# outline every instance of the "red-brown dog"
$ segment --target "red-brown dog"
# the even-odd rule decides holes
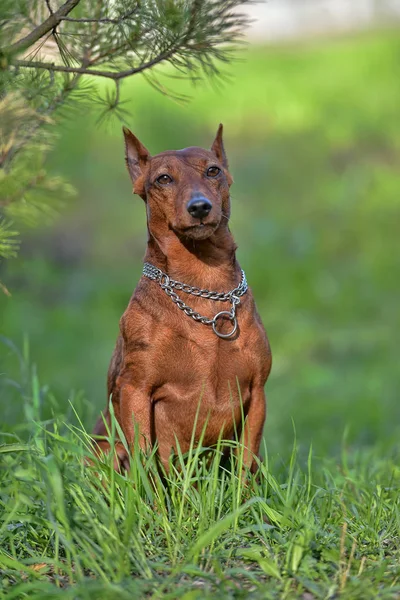
[[[229,189],[232,182],[222,140],[222,124],[210,151],[197,147],[164,152],[153,157],[131,132],[124,128],[127,166],[135,191],[146,202],[148,238],[143,275],[120,322],[120,332],[108,372],[108,393],[111,397],[115,414],[129,445],[133,446],[135,431],[139,433],[139,446],[146,451],[156,443],[160,460],[166,470],[178,439],[181,452],[188,451],[196,422],[195,441],[204,433],[203,446],[211,446],[221,439],[231,439],[238,430],[241,434],[245,465],[254,469],[254,456],[258,454],[266,411],[264,388],[271,366],[271,355],[268,341],[245,277],[235,257],[236,246],[229,229],[230,203]],[[122,444],[117,443],[115,468],[127,467],[129,459]],[[95,435],[106,435],[106,428],[101,417],[94,430]],[[107,441],[100,441],[98,446],[104,451],[111,450]],[[107,407],[104,417],[109,424],[111,418]]]

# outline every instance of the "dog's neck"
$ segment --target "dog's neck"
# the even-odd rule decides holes
[[[235,252],[237,247],[227,225],[219,225],[217,230],[208,238],[204,240],[195,240],[178,236],[175,232],[170,229],[164,230],[161,235],[153,233],[148,227],[149,235],[145,261],[153,264],[166,273],[173,279],[195,286],[217,291],[227,291],[236,287],[240,280],[240,268],[237,262]]]

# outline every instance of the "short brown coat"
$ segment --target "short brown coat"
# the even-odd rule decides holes
[[[140,445],[145,451],[157,443],[160,460],[167,470],[171,452],[176,451],[177,439],[182,453],[189,449],[197,414],[195,441],[204,432],[203,445],[209,446],[216,443],[220,435],[225,439],[232,439],[236,430],[241,432],[246,466],[254,468],[254,455],[258,454],[266,410],[264,386],[271,368],[270,346],[250,289],[242,298],[238,311],[238,332],[232,339],[220,339],[210,327],[195,321],[178,309],[157,283],[142,276],[120,321],[120,332],[108,372],[108,393],[112,400],[115,414],[129,444],[133,444],[136,423],[140,430]],[[234,289],[240,281],[241,271],[235,255],[236,247],[229,229],[230,203],[229,188],[232,182],[222,141],[222,125],[210,151],[195,147],[179,151],[168,151],[153,157],[129,130],[125,130],[126,160],[135,190],[146,202],[148,238],[145,260],[168,274],[170,278],[198,287],[224,292]],[[221,310],[230,310],[230,303],[219,303],[180,292],[182,299],[200,314],[211,317]],[[193,195],[206,197],[212,204],[212,210],[201,226],[187,211],[187,204]],[[117,450],[120,464],[126,465],[128,460],[122,445],[118,443]],[[166,185],[158,184],[158,177],[167,173],[173,182]],[[206,176],[210,165],[220,168],[217,178]],[[93,433],[105,435],[104,423],[100,418]],[[108,450],[107,442],[100,442],[100,448]],[[242,409],[247,420],[242,424]],[[106,408],[105,417],[109,422],[109,414]]]

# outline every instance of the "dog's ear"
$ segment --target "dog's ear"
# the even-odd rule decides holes
[[[227,171],[228,169],[228,163],[223,143],[223,137],[222,139],[223,130],[223,126],[224,125],[220,124],[214,141],[212,145],[211,150],[222,164]]]
[[[144,186],[144,180],[143,175],[147,165],[151,157],[150,153],[148,151],[138,139],[128,128],[123,127],[124,138],[125,142],[125,160],[134,188],[134,192],[144,198],[145,197]]]
[[[222,164],[224,168],[227,178],[229,187],[233,183],[233,179],[229,172],[228,162],[227,159],[223,143],[222,135],[223,133],[223,125],[220,123],[217,133],[216,137],[212,145],[211,150]]]

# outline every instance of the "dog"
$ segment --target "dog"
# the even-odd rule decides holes
[[[194,442],[209,447],[221,440],[231,440],[239,434],[244,466],[255,472],[266,413],[264,387],[271,368],[270,346],[245,276],[236,258],[236,245],[229,228],[231,178],[223,142],[223,128],[221,123],[210,151],[195,146],[176,151],[168,151],[152,156],[130,130],[124,127],[126,165],[133,184],[133,191],[143,199],[146,205],[148,237],[143,274],[120,321],[120,330],[108,373],[108,396],[111,400],[115,416],[131,449],[136,435],[138,447],[147,453],[156,445],[161,466],[168,472],[172,453],[189,451],[193,432]],[[96,447],[97,453],[114,451],[114,466],[116,470],[129,469],[129,456],[120,441],[113,450],[104,438]],[[95,426],[93,436],[106,436],[110,423],[110,413],[107,407]]]

